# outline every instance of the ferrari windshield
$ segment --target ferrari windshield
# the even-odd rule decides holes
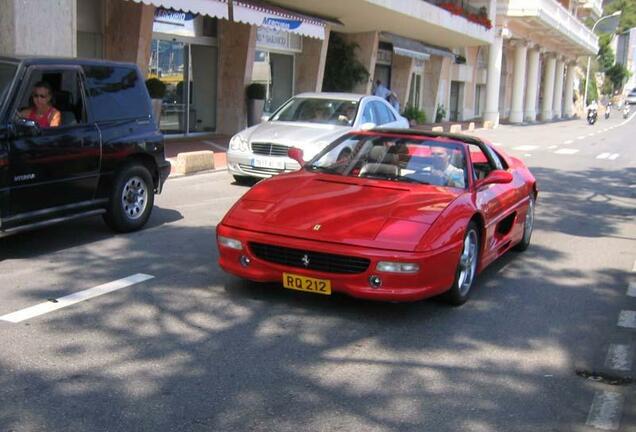
[[[15,75],[17,68],[16,64],[6,63],[0,63],[0,108],[3,106],[5,98],[11,83]]]
[[[353,125],[359,105],[357,100],[332,99],[322,98],[292,98],[277,112],[272,116],[271,121],[302,122],[329,124],[348,126]]]
[[[467,174],[466,161],[463,145],[457,142],[427,138],[416,139],[404,137],[353,134],[346,136],[332,144],[304,166],[308,170],[344,176],[371,178],[400,182],[417,183],[460,188],[465,188],[467,184]]]

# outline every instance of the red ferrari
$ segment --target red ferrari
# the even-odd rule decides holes
[[[232,207],[217,227],[217,239],[220,255],[219,264],[225,271],[249,280],[281,283],[285,288],[322,294],[338,292],[361,298],[388,301],[413,301],[442,294],[454,305],[467,301],[477,274],[509,249],[525,250],[529,245],[533,227],[537,188],[535,179],[523,162],[474,137],[407,130],[376,130],[351,133],[332,143],[308,162],[304,162],[300,149],[290,148],[287,161],[296,160],[303,167],[298,171],[276,176],[257,184]]]

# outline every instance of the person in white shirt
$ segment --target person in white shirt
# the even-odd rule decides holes
[[[384,86],[380,80],[378,78],[375,83],[375,88],[373,94],[386,100],[387,98],[391,93],[391,92],[388,88]]]

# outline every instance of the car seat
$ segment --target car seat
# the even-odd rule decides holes
[[[77,117],[75,114],[75,107],[71,93],[67,91],[58,91],[54,93],[55,106],[61,113],[61,126],[77,125]]]

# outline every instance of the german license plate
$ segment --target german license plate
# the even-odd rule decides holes
[[[271,158],[253,158],[251,162],[253,167],[268,168],[283,170],[285,169],[285,160],[279,160]]]
[[[321,294],[327,295],[331,295],[331,284],[330,280],[311,278],[287,273],[283,273],[283,285],[285,288]]]

